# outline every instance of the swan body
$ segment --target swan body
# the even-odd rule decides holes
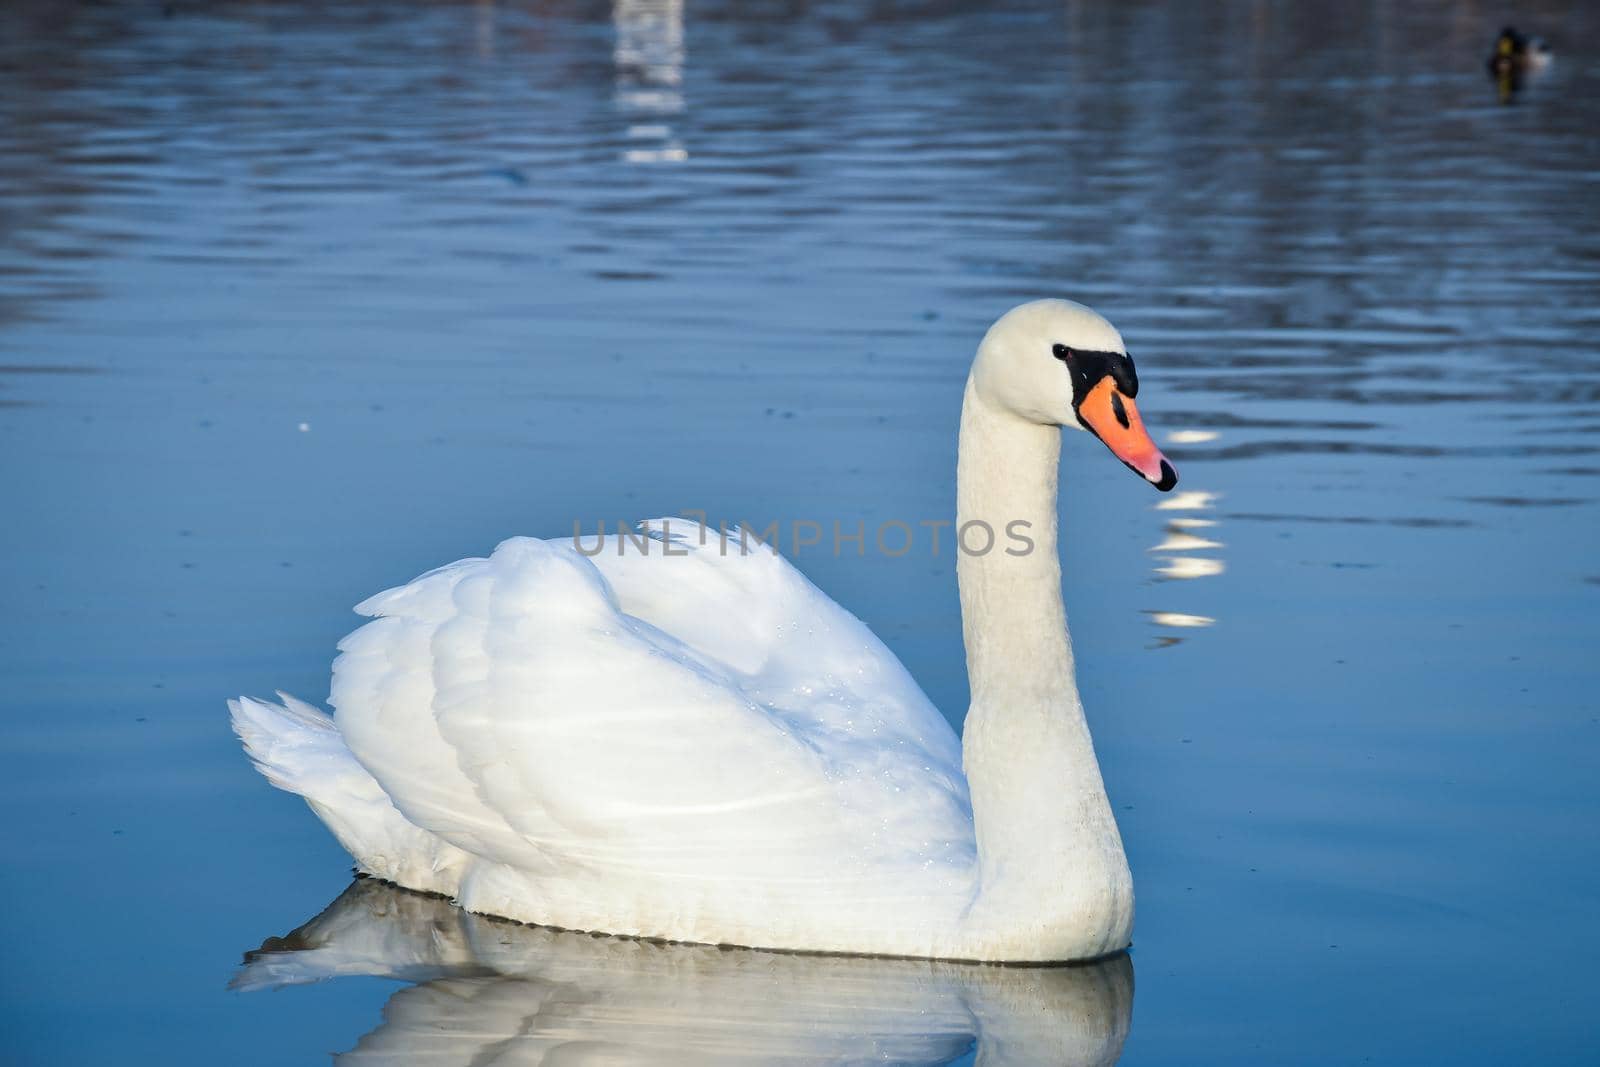
[[[668,518],[601,539],[509,539],[486,558],[461,560],[365,601],[356,610],[374,619],[341,642],[330,695],[337,719],[292,698],[230,701],[235,730],[268,780],[305,798],[365,872],[410,888],[443,894],[470,911],[565,928],[675,940],[784,949],[1020,962],[1089,959],[1127,947],[1132,929],[1132,883],[1077,694],[1061,595],[1055,519],[1060,426],[1082,425],[1162,490],[1177,479],[1144,432],[1132,400],[1138,386],[1119,334],[1092,310],[1064,301],[1040,301],[1009,312],[986,335],[966,387],[959,445],[957,523],[1027,531],[1033,551],[960,554],[958,567],[972,699],[961,741],[890,651],[863,625],[759,540]]]

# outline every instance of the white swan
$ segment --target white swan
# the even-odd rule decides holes
[[[379,617],[342,641],[329,697],[338,720],[285,696],[282,706],[245,698],[230,702],[236,733],[272,783],[304,797],[367,874],[448,896],[466,909],[539,924],[625,935],[784,949],[1017,962],[1091,959],[1128,946],[1133,912],[1131,879],[1079,700],[1061,595],[1056,539],[1059,426],[1084,425],[1158,489],[1171,489],[1177,477],[1143,429],[1133,399],[1138,384],[1119,333],[1088,307],[1056,300],[1026,303],[1003,316],[983,338],[967,383],[960,425],[957,524],[985,523],[997,535],[993,550],[957,558],[972,701],[961,742],[889,650],[773,551],[672,519],[651,524],[653,552],[616,536],[602,545],[515,537],[485,559],[462,560],[363,602],[356,611]]]

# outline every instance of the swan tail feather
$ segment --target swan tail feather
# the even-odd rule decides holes
[[[314,800],[330,786],[356,775],[365,775],[375,789],[378,785],[350,753],[330,716],[307,704],[279,691],[280,704],[243,696],[229,702],[234,733],[238,736],[256,768],[276,787]]]
[[[378,782],[350,751],[333,718],[315,707],[279,691],[280,704],[244,696],[228,701],[234,729],[256,768],[277,788],[301,796],[351,855],[362,872],[424,891],[452,893],[466,856],[453,846],[405,818]]]

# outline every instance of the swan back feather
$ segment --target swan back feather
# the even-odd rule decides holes
[[[490,557],[462,560],[366,600],[357,610],[376,617],[342,641],[331,688],[338,730],[311,708],[305,736],[337,745],[405,822],[436,840],[432,851],[449,859],[420,888],[449,893],[478,910],[567,927],[739,942],[738,926],[708,925],[740,896],[754,909],[802,912],[853,911],[849,925],[888,921],[890,908],[928,911],[906,950],[919,950],[937,925],[951,926],[973,892],[975,848],[957,737],[886,647],[768,546],[728,547],[682,520],[656,521],[644,550],[617,534],[580,552],[571,540],[508,539]],[[659,901],[661,912],[622,915],[641,898]],[[267,705],[252,703],[242,718],[247,730]]]

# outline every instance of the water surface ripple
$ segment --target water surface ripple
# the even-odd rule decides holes
[[[1557,62],[1503,105],[1482,66],[1505,12],[1469,3],[807,3],[202,2],[63,5],[25,0],[0,8],[0,594],[6,717],[0,744],[7,958],[0,977],[0,1024],[25,1062],[286,1062],[371,1043],[393,983],[370,975],[268,998],[221,989],[237,953],[318,910],[343,885],[348,863],[308,813],[258,780],[227,733],[223,697],[280,688],[316,700],[351,603],[505,537],[702,509],[715,520],[877,526],[949,518],[960,385],[977,339],[994,316],[1024,298],[1062,294],[1094,304],[1118,323],[1140,365],[1142,410],[1184,478],[1176,494],[1158,498],[1079,434],[1064,443],[1065,584],[1085,701],[1139,887],[1138,995],[1121,1062],[1583,1062],[1600,1039],[1594,1014],[1600,746],[1594,655],[1600,572],[1593,546],[1600,482],[1599,8],[1547,0],[1519,4],[1517,25],[1553,40]],[[812,548],[796,562],[882,635],[957,725],[967,702],[951,556],[921,541],[905,557]],[[728,1054],[781,1047],[784,1019],[749,1013]],[[967,1002],[884,979],[856,1007]],[[982,1049],[979,1024],[911,1046],[962,1063]],[[497,998],[544,994],[521,973],[484,978]],[[838,1030],[810,998],[789,1018]],[[573,1055],[594,1019],[573,1017]],[[685,1001],[683,1032],[708,1032]]]

